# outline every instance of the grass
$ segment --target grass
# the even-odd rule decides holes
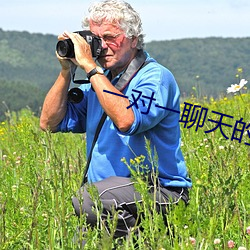
[[[182,148],[193,183],[193,187],[190,192],[191,203],[186,207],[181,204],[171,209],[166,217],[171,224],[164,226],[163,217],[155,212],[154,204],[147,194],[147,187],[142,183],[138,188],[143,195],[145,201],[138,207],[144,215],[141,224],[143,230],[136,228],[128,237],[119,244],[104,230],[100,221],[100,229],[91,229],[86,233],[87,239],[86,249],[111,249],[116,245],[117,249],[187,249],[228,249],[228,240],[234,241],[235,250],[242,246],[250,250],[250,235],[245,231],[250,224],[250,164],[250,146],[244,143],[250,143],[247,126],[250,122],[250,94],[219,99],[201,100],[191,99],[186,101],[208,109],[208,114],[203,126],[196,129],[197,122],[185,124],[181,123],[183,144]],[[85,163],[85,141],[82,134],[53,134],[41,132],[38,125],[38,118],[34,116],[30,110],[26,109],[18,113],[6,113],[6,121],[0,123],[0,249],[81,249],[74,237],[77,233],[76,228],[85,225],[84,215],[80,221],[74,216],[71,198],[79,188]],[[219,128],[209,133],[204,133],[215,127],[216,124],[206,119],[218,120],[219,116],[211,111],[220,112],[234,117],[224,117],[222,121],[233,126],[221,126],[228,140],[221,133]],[[143,164],[143,158],[138,158],[130,161],[129,166],[139,166]],[[108,221],[109,227],[114,230],[116,221]],[[97,199],[97,211],[102,208]],[[135,178],[140,178],[135,171]]]

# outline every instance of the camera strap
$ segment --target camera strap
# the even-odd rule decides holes
[[[136,56],[131,62],[128,67],[122,75],[118,81],[115,86],[119,91],[123,91],[128,85],[132,79],[140,69],[147,65],[150,61],[146,61],[146,56],[143,51],[144,50],[139,50]],[[81,186],[83,186],[87,181],[87,175],[90,163],[92,157],[92,153],[96,142],[100,133],[102,127],[106,119],[107,115],[105,112],[102,115],[97,127],[94,137],[89,154],[84,172],[83,178]]]

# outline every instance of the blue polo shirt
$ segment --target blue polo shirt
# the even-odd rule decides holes
[[[160,183],[164,186],[185,187],[191,187],[191,181],[187,175],[187,170],[181,150],[181,144],[179,120],[180,112],[179,96],[180,94],[177,84],[171,72],[148,55],[146,60],[150,62],[135,75],[127,87],[123,90],[123,94],[129,98],[134,114],[135,119],[133,124],[129,130],[125,133],[118,130],[115,125],[109,117],[106,118],[93,151],[88,173],[88,182],[94,182],[99,181],[111,176],[115,176],[130,177],[130,171],[126,165],[121,159],[125,158],[128,163],[137,156],[143,155],[146,157],[143,165],[153,168],[146,147],[145,139],[149,140],[152,154],[156,151],[157,156],[151,156],[157,160],[157,169],[159,176]],[[84,84],[80,86],[84,94],[83,100],[77,104],[68,102],[67,112],[65,117],[58,127],[58,131],[65,132],[86,133],[87,137],[87,156],[89,154],[96,129],[103,112],[102,108],[95,93],[91,88],[91,84]],[[121,75],[118,75],[111,83],[115,85]],[[111,97],[112,99],[112,93],[105,93]]]

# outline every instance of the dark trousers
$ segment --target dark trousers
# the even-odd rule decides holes
[[[143,202],[140,193],[135,190],[134,183],[130,178],[128,178],[113,176],[101,181],[93,183],[93,184],[97,189],[100,201],[101,201],[103,210],[100,215],[100,219],[104,221],[109,217],[111,220],[113,211],[118,211],[118,217],[117,226],[114,237],[121,237],[127,235],[136,224],[137,220],[137,210],[136,203]],[[183,188],[169,187],[165,188],[160,185],[156,185],[157,189],[155,192],[153,182],[149,181],[149,189],[152,194],[152,198],[155,193],[156,199],[156,206],[158,211],[165,212],[170,204],[177,203],[182,200],[187,204],[189,199],[188,196],[188,188]],[[75,196],[72,200],[76,215],[86,214],[87,218],[87,223],[93,226],[96,226],[97,220],[97,216],[93,208],[95,204],[92,200],[86,186],[83,186],[79,192],[82,202]]]

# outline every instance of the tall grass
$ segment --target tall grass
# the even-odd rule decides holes
[[[208,118],[218,121],[218,116],[212,110],[233,116],[233,118],[225,118],[224,122],[232,125],[232,127],[223,126],[223,131],[229,139],[225,138],[218,129],[209,133],[204,132],[212,129],[216,124],[206,120],[203,127],[199,127],[196,132],[195,125],[188,128],[181,124],[183,144],[182,148],[193,183],[193,187],[190,191],[190,204],[186,207],[181,204],[170,209],[167,217],[168,225],[163,224],[163,216],[155,212],[154,204],[147,194],[147,188],[143,180],[138,187],[139,191],[143,194],[143,203],[138,206],[143,215],[140,227],[134,229],[126,239],[113,240],[112,233],[115,229],[116,221],[107,220],[112,235],[107,234],[103,227],[101,221],[99,229],[89,229],[85,234],[87,240],[86,249],[139,249],[228,249],[228,241],[233,240],[235,250],[242,246],[250,250],[250,236],[246,230],[250,223],[250,146],[244,143],[250,143],[250,138],[246,126],[241,141],[231,139],[235,122],[240,120],[248,125],[250,121],[249,107],[250,95],[244,94],[241,98],[236,96],[219,100],[205,100],[198,103],[196,99],[192,99],[187,102],[208,108]],[[53,134],[41,132],[38,125],[38,120],[29,109],[17,113],[6,113],[6,120],[0,124],[0,249],[80,249],[79,239],[83,236],[76,229],[86,225],[83,215],[80,221],[75,217],[71,202],[71,198],[79,188],[85,163],[85,140],[82,134]],[[143,165],[143,158],[137,158],[128,163],[132,167]],[[102,208],[96,197],[97,211]],[[240,137],[240,130],[234,135]],[[135,170],[135,178],[140,178]]]

